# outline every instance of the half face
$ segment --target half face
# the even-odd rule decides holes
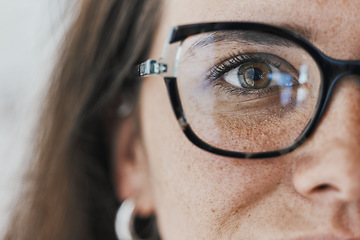
[[[303,146],[291,153],[278,158],[259,160],[246,160],[223,157],[206,152],[191,144],[181,130],[173,113],[163,79],[159,77],[145,78],[141,93],[140,104],[140,113],[142,133],[142,155],[138,155],[145,163],[131,171],[144,173],[139,181],[134,180],[134,189],[121,195],[143,200],[136,201],[138,212],[148,212],[151,208],[157,216],[159,229],[163,239],[351,239],[360,238],[360,90],[358,76],[345,76],[335,89],[328,108],[315,133]],[[150,57],[157,60],[160,56],[170,27],[192,23],[222,21],[245,21],[260,22],[280,26],[307,34],[311,42],[327,55],[340,59],[360,59],[360,28],[358,28],[360,1],[287,1],[229,0],[225,1],[211,0],[164,0],[163,16]],[[215,142],[229,138],[229,145],[250,140],[245,135],[240,139],[232,135],[233,130],[227,124],[222,125],[229,131],[220,139],[212,135],[211,124],[227,120],[228,116],[223,116],[219,113],[211,118],[206,118],[206,112],[194,111],[191,117],[198,124],[198,130]],[[198,104],[204,108],[213,106],[206,105],[199,96],[188,91],[192,98],[184,101],[185,108],[191,108]],[[288,119],[292,116],[285,114],[284,118],[278,119],[281,124],[289,124]],[[215,104],[220,105],[226,100],[221,96],[217,96]],[[213,50],[222,53],[228,51],[219,47]],[[198,57],[203,57],[210,52],[198,52]],[[225,109],[230,106],[217,106],[217,109]],[[290,54],[288,49],[279,54]],[[193,81],[185,86],[197,84]],[[280,140],[287,136],[278,136]]]

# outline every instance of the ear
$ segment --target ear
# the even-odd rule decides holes
[[[149,171],[148,163],[143,145],[139,136],[135,128],[135,120],[133,115],[122,120],[118,126],[115,133],[113,149],[114,157],[114,176],[117,193],[120,200],[131,199],[135,202],[135,210],[138,215],[147,216],[154,213],[154,207],[150,183],[151,181]]]

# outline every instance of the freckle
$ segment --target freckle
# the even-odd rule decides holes
[[[187,167],[187,168],[190,172],[191,167],[189,164]]]
[[[212,213],[215,213],[215,210],[213,209],[211,209]]]

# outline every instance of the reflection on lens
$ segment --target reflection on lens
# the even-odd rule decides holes
[[[297,91],[297,103],[300,104],[306,100],[307,98],[307,92],[308,92],[306,88],[300,87]]]
[[[293,76],[291,74],[281,73],[271,73],[269,74],[268,74],[267,78],[275,82],[276,82],[277,85],[282,86],[290,87],[292,85],[293,81]]]
[[[300,70],[299,78],[299,82],[302,84],[305,84],[308,80],[308,69],[307,65],[301,65]]]
[[[289,88],[285,88],[281,93],[281,104],[284,105],[288,105],[290,103],[291,99],[291,95],[292,91],[291,87],[287,87]]]

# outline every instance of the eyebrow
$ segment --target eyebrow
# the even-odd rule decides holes
[[[193,50],[200,47],[203,47],[214,44],[221,41],[230,42],[240,42],[245,43],[250,45],[255,44],[277,46],[283,46],[288,47],[296,45],[288,40],[273,34],[265,33],[260,33],[255,30],[254,31],[242,30],[239,31],[233,30],[225,32],[219,31],[209,33],[204,37],[198,40],[191,45],[190,49]],[[294,24],[283,24],[278,26],[290,31],[309,41],[313,40],[314,36],[313,32],[307,28]]]

